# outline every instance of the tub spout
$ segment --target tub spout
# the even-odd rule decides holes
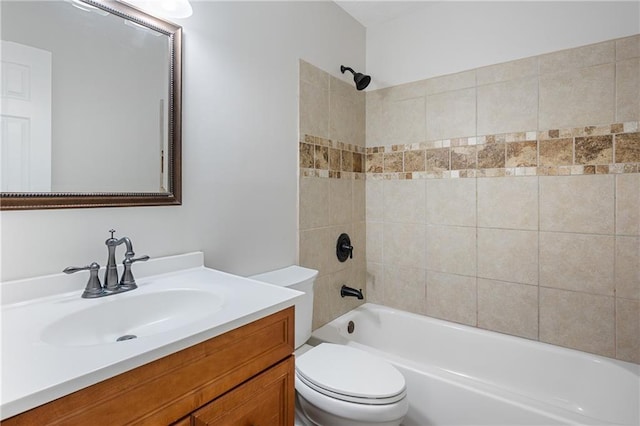
[[[345,298],[344,297],[348,296],[352,297],[356,297],[361,300],[365,298],[364,297],[361,289],[359,290],[343,285],[341,288],[340,293],[341,297]]]

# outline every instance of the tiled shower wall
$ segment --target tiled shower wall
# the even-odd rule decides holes
[[[364,173],[365,119],[365,96],[363,92],[357,92],[354,87],[305,62],[300,60],[300,97],[299,101],[300,125],[299,240],[299,264],[320,271],[315,286],[313,329],[318,327],[361,304],[356,298],[340,298],[340,287],[344,284],[359,289],[365,289],[366,265],[365,244],[365,177]],[[338,261],[336,254],[337,239],[344,232],[350,236],[353,247],[353,258],[343,263]]]
[[[492,66],[366,93],[366,200],[367,300],[426,315],[633,362],[640,363],[640,132],[640,35]]]

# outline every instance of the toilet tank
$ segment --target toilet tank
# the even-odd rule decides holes
[[[288,267],[248,277],[256,280],[271,284],[290,288],[305,293],[302,297],[298,298],[295,304],[295,349],[301,346],[311,337],[313,310],[313,285],[319,271],[294,265]]]

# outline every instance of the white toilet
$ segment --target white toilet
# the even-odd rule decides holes
[[[295,378],[296,398],[296,425],[345,426],[399,426],[408,410],[408,404],[404,377],[396,368],[382,359],[366,352],[349,346],[324,343],[314,347],[305,344],[310,337],[313,311],[313,285],[318,271],[297,266],[290,267],[250,277],[271,284],[288,287],[306,293],[295,305],[295,318],[296,374]]]

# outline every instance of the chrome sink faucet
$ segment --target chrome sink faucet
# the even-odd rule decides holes
[[[101,284],[98,277],[98,273],[100,266],[95,262],[88,266],[84,267],[68,267],[63,272],[69,274],[84,270],[90,270],[90,277],[82,297],[85,298],[95,298],[123,292],[135,289],[137,286],[131,268],[133,263],[139,261],[145,261],[149,260],[149,256],[142,256],[138,258],[134,258],[135,254],[131,240],[127,237],[123,237],[119,239],[114,238],[115,230],[110,229],[111,237],[104,242],[108,249],[108,257],[104,275],[104,285]],[[126,251],[123,262],[124,271],[120,282],[118,282],[118,273],[115,258],[115,252],[117,247],[124,243],[126,247]]]

